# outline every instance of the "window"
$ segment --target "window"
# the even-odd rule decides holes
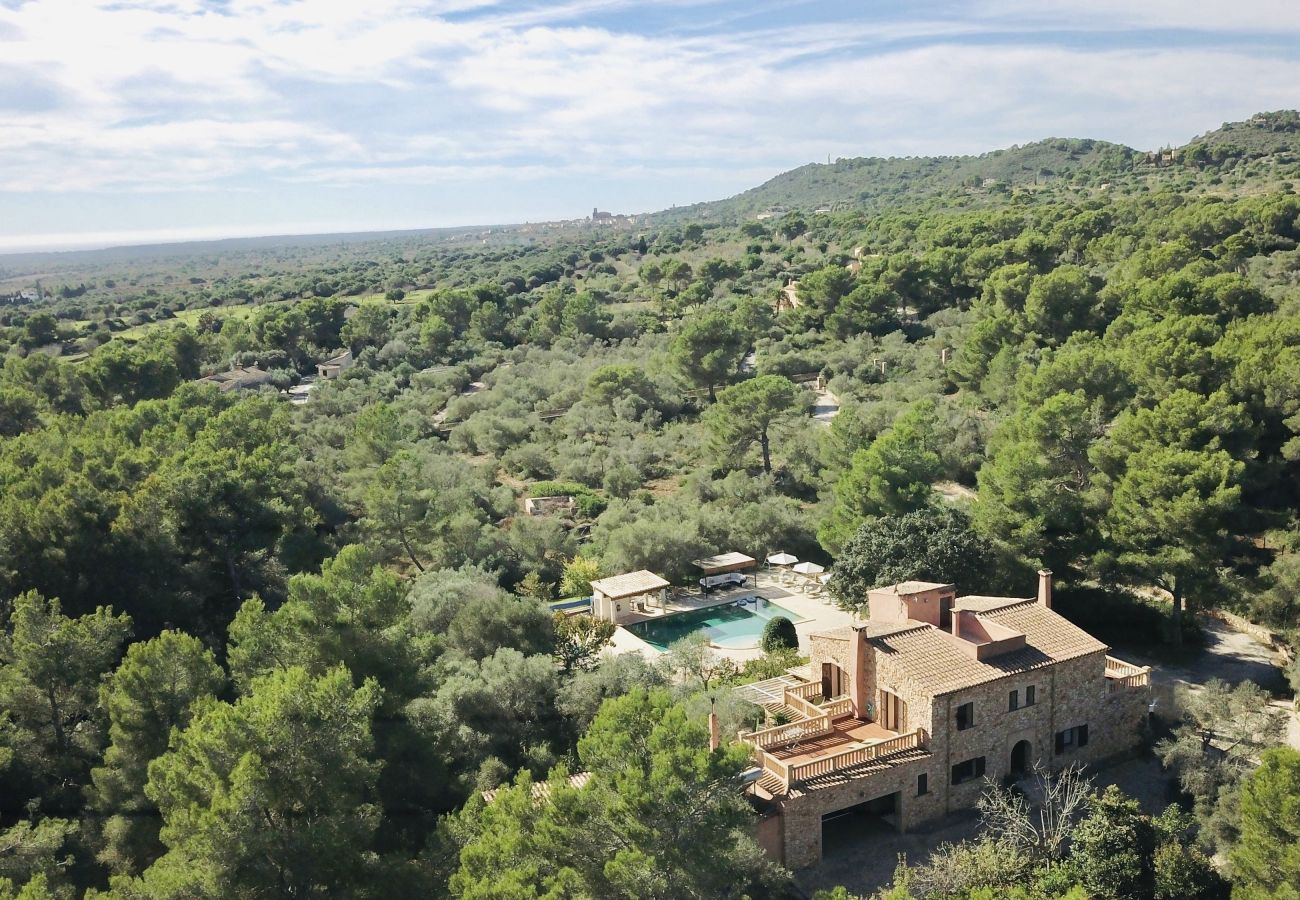
[[[982,777],[985,772],[985,757],[978,757],[952,766],[951,784],[956,785]]]
[[[1017,710],[1020,706],[1019,699],[1019,690],[1012,690],[1009,694],[1009,704],[1008,709],[1011,711]]]
[[[956,714],[956,726],[958,730],[966,730],[974,725],[973,702],[969,702],[958,706]]]
[[[1084,747],[1088,744],[1088,728],[1086,724],[1064,730],[1056,734],[1055,743],[1055,753],[1060,754],[1072,751]]]
[[[1036,702],[1036,687],[1032,685],[1025,688],[1025,706],[1033,706]]]
[[[917,779],[917,794],[919,797],[928,793],[928,774],[922,772]]]

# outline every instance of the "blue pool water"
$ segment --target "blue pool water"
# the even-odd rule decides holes
[[[756,646],[767,622],[774,617],[783,616],[796,623],[802,621],[801,617],[778,605],[759,597],[742,598],[743,606],[731,603],[639,622],[624,626],[635,635],[660,650],[665,650],[672,643],[696,631],[705,631],[713,643],[720,647],[738,649]]]

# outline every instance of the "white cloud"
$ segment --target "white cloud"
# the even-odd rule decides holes
[[[977,17],[999,18],[1019,27],[1048,24],[1073,30],[1100,30],[1119,31],[1131,28],[1161,29],[1223,33],[1247,33],[1270,34],[1300,31],[1300,5],[1291,0],[1144,0],[1137,2],[1126,0],[985,0],[974,5],[972,12]]]
[[[1233,6],[1165,0],[1134,5],[1108,0],[985,0],[961,16],[872,7],[794,26],[756,19],[758,7],[719,0],[571,0],[525,7],[496,0],[230,0],[217,11],[205,0],[32,0],[15,8],[0,7],[0,43],[6,63],[39,78],[47,109],[28,98],[6,110],[5,142],[0,145],[0,190],[34,197],[57,192],[167,192],[244,188],[272,196],[279,185],[439,184],[506,179],[527,191],[531,182],[583,176],[615,185],[623,173],[681,175],[729,186],[738,172],[756,176],[832,155],[974,152],[1051,135],[1100,137],[1153,148],[1261,109],[1296,105],[1297,56],[1240,35],[1300,31],[1300,6],[1287,0],[1243,0]],[[1134,27],[1202,30],[1204,39],[1169,47],[1097,34]],[[636,25],[649,15],[659,23],[653,31]]]

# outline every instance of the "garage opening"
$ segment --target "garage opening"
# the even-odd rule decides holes
[[[896,836],[899,830],[899,793],[895,792],[888,795],[863,802],[839,811],[823,814],[822,822],[823,859],[841,853],[861,852],[862,846],[882,837]]]

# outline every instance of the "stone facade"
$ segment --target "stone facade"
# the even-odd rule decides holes
[[[823,662],[838,666],[844,673],[852,670],[855,636],[851,629],[846,628],[839,632],[814,634],[809,636],[810,657],[813,675],[819,678]]]
[[[920,730],[925,743],[828,776],[820,773],[805,784],[767,782],[765,847],[780,846],[781,859],[794,869],[821,861],[823,816],[896,794],[889,821],[901,831],[975,805],[986,781],[1029,774],[1037,765],[1052,770],[1093,763],[1130,752],[1147,738],[1149,672],[1107,657],[1106,647],[1050,611],[1050,582],[1038,601],[1009,598],[969,597],[941,613],[931,605],[951,586],[918,585],[927,595],[909,608],[928,612],[925,622],[908,617],[810,637],[811,675],[822,678],[823,665],[839,669],[853,701],[853,722],[879,723],[888,733],[911,734]],[[969,653],[962,642],[996,643],[1006,631],[1021,636],[1009,650]],[[893,598],[873,592],[873,610],[893,608]],[[976,629],[964,629],[960,623],[963,614],[979,618]],[[773,821],[779,822],[780,841],[772,837]],[[950,664],[935,659],[951,650]],[[954,624],[951,631],[939,630],[939,622]]]
[[[782,825],[783,862],[789,867],[797,869],[818,863],[822,857],[822,815],[898,793],[895,826],[902,832],[921,823],[941,817],[945,812],[941,794],[932,788],[922,795],[917,794],[919,776],[926,773],[930,784],[934,784],[937,773],[931,757],[888,765],[875,773],[811,791],[781,804],[779,819]]]

